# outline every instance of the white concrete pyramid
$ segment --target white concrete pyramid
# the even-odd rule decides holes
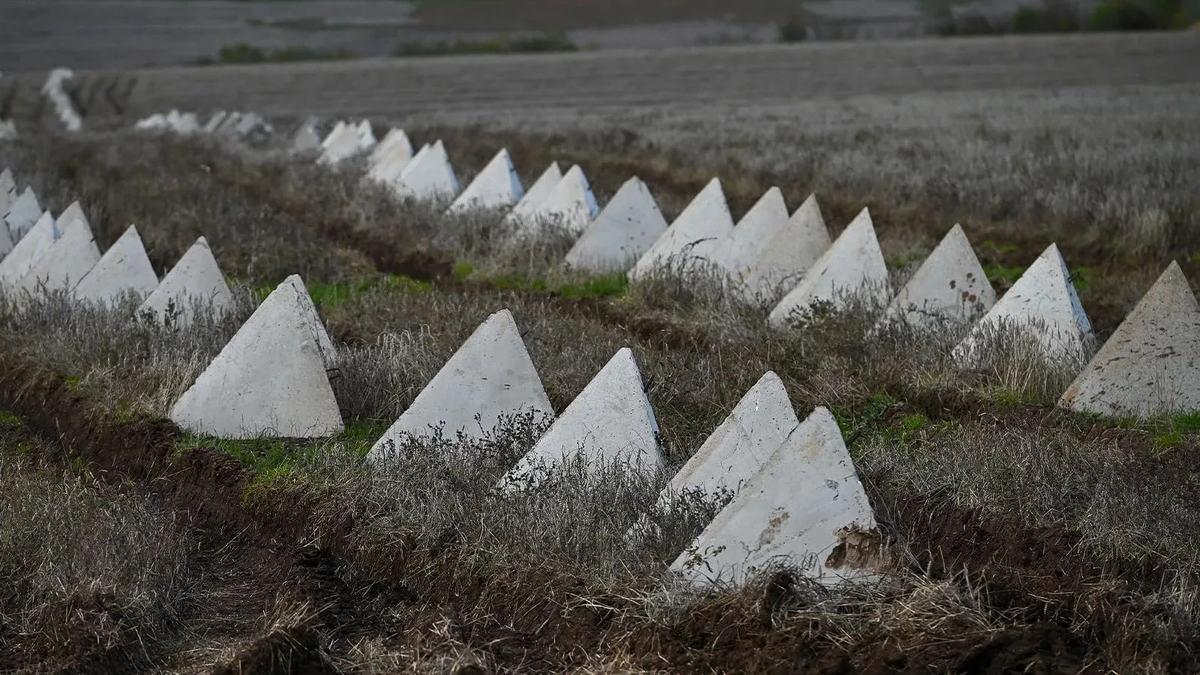
[[[377,143],[370,121],[364,118],[356,128],[359,150],[364,151],[368,150],[374,147]]]
[[[565,262],[569,267],[594,273],[626,271],[642,256],[667,229],[667,224],[647,186],[636,176],[626,181],[566,255]]]
[[[391,128],[381,141],[372,150],[368,160],[369,166],[373,167],[378,164],[384,156],[399,150],[398,154],[404,156],[405,161],[412,158],[413,150],[409,139],[404,131],[399,128]]]
[[[327,375],[319,347],[313,337],[311,318],[295,285],[285,281],[272,292],[177,402],[171,411],[170,419],[189,432],[227,438],[251,438],[267,436],[298,438],[333,436],[343,431],[343,421]]]
[[[149,130],[154,131],[163,130],[169,128],[169,123],[167,117],[159,113],[156,113],[136,122],[134,126],[135,130]]]
[[[841,542],[838,532],[848,530],[871,532],[876,528],[873,512],[832,413],[820,406],[789,434],[788,438],[670,568],[693,583],[741,583],[753,572],[777,563],[795,566],[803,575],[827,585],[865,576],[865,572],[842,566],[832,554]]]
[[[835,308],[843,308],[852,294],[863,294],[867,300],[884,307],[890,298],[890,283],[887,269],[868,211],[865,207],[832,245],[812,267],[797,287],[787,294],[770,313],[769,320],[773,325],[784,327],[793,314],[810,308],[817,302],[831,302]]]
[[[583,171],[578,165],[573,165],[547,196],[538,209],[534,218],[525,222],[544,222],[574,234],[582,232],[599,212],[599,208]]]
[[[296,133],[293,142],[293,151],[301,153],[315,151],[321,148],[321,138],[317,130],[315,119],[308,118],[300,127]]]
[[[114,304],[130,294],[142,301],[158,286],[158,280],[135,226],[131,225],[75,287],[73,293],[76,300]]]
[[[27,292],[32,295],[57,291],[69,291],[100,261],[101,255],[90,228],[86,222],[77,218],[64,228],[61,235],[14,285],[14,293]]]
[[[0,255],[6,255],[12,248],[36,223],[41,216],[42,211],[35,194],[28,186],[10,205],[7,214],[4,215],[5,233],[9,242],[8,248],[0,248]],[[6,240],[0,235],[0,246]]]
[[[218,315],[228,310],[233,302],[232,294],[225,281],[205,238],[200,237],[163,279],[138,310],[138,316],[150,312],[159,323],[166,320],[168,308],[173,307],[176,326],[185,327],[193,321],[193,302],[211,302],[212,311]]]
[[[971,368],[983,355],[989,333],[993,333],[1002,327],[1015,329],[1032,336],[1045,358],[1054,361],[1075,361],[1086,354],[1086,343],[1091,334],[1091,325],[1080,303],[1064,261],[1056,245],[1052,243],[998,301],[954,350],[952,356],[959,365]]]
[[[1150,417],[1156,415],[1170,415],[1200,411],[1200,308],[1185,276],[1177,263],[1173,261],[1062,396],[1058,405],[1074,410],[1112,416]]]
[[[386,153],[382,155],[378,161],[372,165],[367,174],[367,178],[382,185],[389,185],[398,179],[406,167],[416,159],[427,154],[431,146],[427,144],[420,149],[414,156],[411,152],[411,148],[400,146],[394,147]]]
[[[404,168],[392,186],[399,196],[420,199],[452,198],[459,192],[459,185],[442,141],[438,140],[425,151],[414,157]]]
[[[214,112],[202,129],[203,132],[209,134],[216,132],[221,126],[228,116],[227,112],[223,110],[219,110]],[[319,147],[319,137],[317,140],[317,144]]]
[[[336,368],[338,359],[336,350],[324,324],[320,317],[301,277],[296,273],[286,278],[283,283],[292,285],[296,293],[298,303],[308,318],[310,328],[313,338],[319,349],[326,368],[331,369]]]
[[[10,169],[6,168],[0,174],[0,217],[6,215],[12,202],[16,197],[16,186]]]
[[[518,225],[534,217],[542,205],[563,177],[557,162],[552,162],[517,203],[502,222],[507,225]]]
[[[510,310],[504,309],[489,316],[460,347],[397,420],[371,449],[371,457],[381,460],[406,437],[427,437],[440,426],[446,438],[452,439],[460,432],[471,438],[480,439],[493,431],[502,418],[528,412],[553,417],[554,413]]]
[[[685,490],[702,490],[712,495],[721,490],[728,490],[735,493],[760,470],[799,423],[783,383],[775,373],[768,371],[743,397],[730,414],[672,479],[660,495],[659,504],[666,507],[672,497]]]
[[[598,469],[604,465],[622,464],[639,473],[652,476],[666,465],[657,442],[658,426],[643,387],[640,373],[630,348],[622,348],[585,387],[538,442],[498,484],[508,489],[539,482],[540,471],[580,457],[589,469]]]
[[[936,327],[946,320],[971,323],[993,307],[996,299],[995,293],[960,225],[955,224],[892,301],[881,322],[903,322],[916,327]]]
[[[343,122],[339,122],[322,143],[322,152],[317,162],[327,165],[335,165],[351,157],[360,151],[360,139],[356,127],[347,125]]]
[[[0,288],[8,290],[21,279],[55,242],[55,221],[50,212],[45,211],[31,230],[16,243],[12,250],[0,262]]]
[[[0,119],[0,141],[4,141],[16,139],[19,135],[14,121],[10,119]]]
[[[461,213],[476,209],[495,209],[513,206],[523,197],[524,191],[507,149],[501,149],[448,208],[448,213]]]
[[[714,260],[729,272],[734,279],[741,281],[749,272],[762,254],[772,242],[786,227],[789,221],[789,213],[781,191],[778,187],[771,187],[739,221],[727,237],[717,245],[714,251]]]
[[[713,178],[696,196],[670,226],[638,261],[628,275],[631,280],[642,278],[656,268],[677,261],[696,259],[711,260],[717,244],[730,234],[734,225],[719,179]]]
[[[815,196],[811,194],[792,215],[782,229],[766,236],[766,241],[759,246],[760,250],[743,279],[743,291],[746,297],[752,300],[761,298],[774,300],[781,288],[797,285],[804,275],[831,246],[831,240]]]
[[[62,212],[55,222],[55,234],[56,238],[61,235],[70,224],[75,220],[79,220],[90,227],[90,224],[78,201],[74,201]]]
[[[180,114],[174,123],[173,128],[176,132],[184,135],[188,135],[199,131],[201,127],[195,113],[191,112]]]

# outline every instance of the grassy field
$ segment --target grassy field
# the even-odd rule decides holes
[[[1017,353],[1003,353],[983,372],[956,372],[945,358],[961,331],[861,337],[871,318],[860,308],[786,332],[765,327],[766,307],[737,304],[710,285],[661,276],[641,285],[565,274],[555,264],[571,243],[552,236],[518,248],[507,245],[494,215],[448,220],[421,206],[403,206],[358,181],[360,166],[331,173],[274,153],[184,139],[92,133],[69,139],[43,133],[0,148],[0,158],[55,211],[82,199],[102,247],[135,222],[161,275],[203,233],[238,291],[237,316],[181,334],[132,325],[121,312],[80,311],[56,300],[23,308],[0,304],[0,600],[0,669],[276,672],[704,671],[927,672],[1178,672],[1192,670],[1200,647],[1200,487],[1195,476],[1200,424],[1194,416],[1138,422],[1069,416],[1051,405],[1073,374]],[[737,217],[770,185],[781,186],[791,209],[814,190],[834,235],[868,204],[896,282],[906,277],[954,222],[962,222],[998,291],[1006,288],[1049,242],[1058,241],[1101,338],[1109,334],[1171,259],[1200,281],[1200,126],[1200,87],[1160,81],[1131,86],[867,95],[793,103],[564,111],[398,113],[415,144],[443,138],[464,184],[502,146],[509,148],[527,185],[551,159],[583,165],[602,203],[632,174],[642,176],[670,218],[714,175],[721,176]],[[667,578],[664,568],[714,508],[704,501],[659,516],[664,531],[643,549],[627,549],[620,538],[659,485],[612,474],[598,489],[569,474],[530,495],[501,499],[487,489],[535,439],[541,421],[517,418],[483,443],[432,440],[385,473],[365,470],[362,455],[480,321],[503,306],[512,309],[555,409],[561,411],[619,347],[635,349],[672,466],[682,464],[767,368],[781,375],[799,415],[825,404],[839,420],[888,543],[895,574],[877,587],[829,592],[779,572],[731,594],[696,595]],[[333,384],[348,430],[335,440],[230,442],[185,436],[161,418],[248,314],[256,297],[294,271],[302,274],[344,355]],[[295,93],[288,115],[306,113]]]

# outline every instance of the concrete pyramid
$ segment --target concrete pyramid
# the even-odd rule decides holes
[[[714,253],[714,259],[731,274],[734,279],[741,281],[750,271],[761,255],[778,235],[787,227],[789,220],[789,212],[779,187],[771,187],[742,218],[724,240],[718,244]]]
[[[12,250],[0,262],[0,288],[9,289],[20,280],[55,242],[55,221],[50,212],[45,211],[31,230],[16,243]]]
[[[367,163],[373,167],[378,164],[383,157],[398,150],[404,157],[406,161],[413,156],[413,150],[409,139],[404,131],[399,128],[392,128],[372,150]]]
[[[62,231],[61,235],[14,285],[14,291],[18,293],[25,292],[34,295],[42,292],[69,291],[99,262],[101,255],[90,228],[84,220],[75,218]]]
[[[961,366],[970,367],[977,364],[986,348],[988,335],[1004,327],[1011,327],[1033,336],[1044,357],[1053,361],[1079,359],[1085,355],[1086,341],[1091,333],[1091,325],[1080,303],[1064,261],[1056,245],[1052,243],[996,303],[952,353],[953,357]]]
[[[585,231],[566,256],[565,263],[572,268],[597,273],[627,271],[637,259],[642,256],[667,229],[667,224],[647,186],[636,175],[622,185],[597,218]]]
[[[452,198],[459,192],[459,185],[442,141],[438,140],[425,151],[414,157],[405,167],[392,185],[399,196],[420,199]]]
[[[995,303],[995,293],[960,225],[956,224],[949,231],[891,303],[881,322],[903,322],[913,326],[924,327],[937,326],[943,319],[970,323],[989,310]]]
[[[19,135],[14,121],[10,119],[0,119],[0,141],[6,141],[16,139]]]
[[[223,110],[219,110],[214,112],[202,129],[203,133],[210,134],[216,132],[226,120],[228,113]],[[319,137],[317,140],[317,144],[319,147]]]
[[[428,153],[430,146],[425,144],[416,155],[412,155],[411,148],[400,146],[393,147],[390,151],[382,155],[378,161],[372,165],[367,174],[367,178],[382,185],[389,185],[397,180],[407,166],[416,159]]]
[[[803,312],[819,302],[831,302],[835,308],[843,308],[851,294],[864,293],[867,299],[883,306],[890,300],[889,276],[868,210],[864,208],[832,245],[812,267],[797,287],[787,294],[770,313],[769,321],[774,325],[783,327],[795,312]]]
[[[74,201],[61,213],[55,223],[55,235],[57,239],[73,221],[79,220],[90,227],[90,224],[78,201]]]
[[[694,583],[742,583],[753,572],[778,563],[794,565],[803,575],[830,586],[865,574],[842,563],[845,557],[835,551],[843,541],[840,532],[855,531],[872,532],[876,526],[873,513],[833,415],[820,406],[789,434],[781,446],[673,564],[671,569]]]
[[[602,465],[624,464],[636,472],[652,476],[666,465],[657,442],[658,427],[653,411],[645,394],[639,370],[630,349],[622,348],[586,386],[538,442],[499,483],[501,487],[509,488],[529,485],[538,482],[540,471],[579,457],[591,469],[599,469]]]
[[[628,275],[631,280],[642,278],[656,268],[677,261],[696,259],[711,260],[717,244],[730,234],[734,225],[719,179],[713,178],[689,204],[670,226],[637,262]]]
[[[735,493],[760,470],[799,423],[782,382],[774,372],[768,371],[743,397],[730,414],[671,480],[660,496],[659,503],[665,506],[673,496],[685,490],[702,490],[711,495],[724,489]]]
[[[201,129],[199,122],[195,113],[189,112],[179,115],[172,128],[178,133],[185,135],[195,133]]]
[[[218,315],[228,310],[233,302],[232,294],[227,285],[204,237],[200,237],[163,279],[138,310],[138,316],[150,312],[158,322],[164,322],[168,316],[168,308],[175,314],[175,326],[186,327],[193,319],[193,302],[211,302],[212,311]]]
[[[167,117],[161,114],[157,113],[140,120],[135,123],[134,128],[137,130],[144,130],[157,131],[169,128],[170,124]]]
[[[440,426],[446,438],[453,438],[459,431],[471,438],[478,439],[493,431],[501,418],[527,412],[553,417],[554,412],[510,311],[504,309],[489,316],[461,346],[371,450],[372,458],[382,459],[406,437],[427,437]]]
[[[319,347],[313,337],[311,318],[294,284],[284,281],[272,292],[177,402],[169,418],[186,431],[225,438],[252,438],[266,436],[297,438],[332,436],[344,429],[338,405],[329,382]]]
[[[16,186],[10,169],[6,168],[0,174],[0,217],[6,215],[12,202],[16,197]]]
[[[335,165],[355,155],[360,149],[360,139],[356,127],[347,125],[343,122],[339,122],[322,143],[322,152],[318,160],[321,164]]]
[[[301,277],[297,273],[285,278],[284,284],[290,284],[295,291],[298,305],[303,309],[308,320],[312,336],[319,349],[326,368],[331,369],[335,368],[338,360],[336,350],[324,324],[321,319]]]
[[[538,209],[533,222],[541,221],[574,234],[581,233],[599,212],[597,203],[582,169],[577,165],[573,165],[547,196]]]
[[[73,294],[76,300],[114,304],[128,295],[135,295],[141,302],[158,286],[158,280],[135,226],[131,225],[125,232],[104,254],[96,264],[75,286]]]
[[[1157,415],[1170,415],[1200,411],[1200,307],[1179,265],[1173,261],[1062,396],[1058,405],[1074,410],[1112,416],[1147,417]]]
[[[295,135],[293,142],[293,151],[301,153],[315,151],[321,148],[321,139],[317,129],[316,119],[310,117],[300,126]]]
[[[792,215],[781,230],[766,235],[766,241],[759,246],[759,252],[743,278],[743,293],[751,300],[761,298],[775,299],[780,288],[797,285],[804,275],[831,246],[831,240],[815,196],[811,194]]]
[[[495,209],[513,206],[523,197],[524,191],[507,150],[502,148],[448,208],[448,213],[461,213],[476,209]]]
[[[41,216],[42,210],[32,189],[27,187],[11,204],[3,218],[6,232],[0,236],[0,255],[6,255],[12,248],[34,226]],[[8,247],[2,246],[7,239]]]
[[[368,150],[375,146],[377,142],[369,120],[363,119],[356,128],[359,150],[363,151]]]
[[[517,203],[502,222],[508,225],[517,225],[534,217],[543,203],[561,180],[563,176],[557,162],[552,162]]]

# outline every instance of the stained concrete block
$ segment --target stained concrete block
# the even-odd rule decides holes
[[[660,496],[659,506],[667,506],[673,497],[685,490],[700,490],[712,495],[724,490],[736,493],[761,469],[799,423],[783,383],[774,372],[768,371],[743,397],[729,415],[671,480]]]
[[[286,278],[283,283],[292,285],[296,293],[296,301],[307,317],[312,336],[320,351],[324,364],[327,369],[337,368],[338,358],[337,352],[323,322],[320,317],[301,277],[296,273]]]
[[[770,187],[743,217],[724,240],[718,243],[714,251],[713,260],[726,269],[735,280],[740,281],[746,276],[766,249],[787,226],[789,219],[788,209],[779,187]]]
[[[391,154],[398,156],[403,155],[405,163],[413,157],[413,150],[409,139],[404,131],[399,128],[391,128],[385,136],[372,150],[368,158],[368,166],[373,167],[377,165],[384,156]]]
[[[1200,411],[1200,307],[1178,263],[1173,261],[1101,348],[1062,396],[1058,405],[1069,409],[1115,417],[1149,417],[1157,415],[1173,415]]]
[[[90,228],[84,220],[76,218],[63,228],[61,235],[13,286],[14,293],[20,294],[27,293],[32,296],[59,291],[69,291],[100,261],[101,253]]]
[[[952,227],[890,304],[879,324],[899,322],[915,327],[931,328],[941,325],[946,321],[973,322],[993,307],[996,299],[993,289],[960,225],[956,224]]]
[[[789,292],[770,313],[769,320],[772,324],[783,328],[793,314],[811,309],[816,303],[832,303],[834,308],[844,308],[851,297],[856,295],[882,307],[888,303],[891,295],[889,276],[868,210],[864,208],[807,273],[796,288]]]
[[[667,229],[667,224],[647,186],[636,176],[626,181],[595,220],[584,232],[565,258],[566,265],[575,269],[596,273],[627,271],[654,243]]]
[[[123,234],[104,254],[92,269],[75,286],[73,293],[76,300],[113,305],[132,294],[142,301],[158,286],[158,280],[135,226],[131,225]]]
[[[716,246],[733,231],[734,224],[718,178],[713,178],[689,204],[670,226],[638,261],[628,275],[634,281],[644,277],[656,268],[670,264],[678,265],[687,261],[712,261]]]
[[[793,566],[804,576],[829,586],[871,576],[869,567],[846,564],[847,559],[858,561],[863,550],[847,551],[843,535],[850,531],[867,533],[866,540],[873,540],[876,526],[874,515],[832,413],[820,406],[789,434],[783,444],[670,567],[673,571],[695,584],[741,584],[755,571],[782,564]]]
[[[356,129],[358,137],[359,151],[366,151],[378,144],[369,120],[363,119]]]
[[[563,177],[557,162],[552,162],[517,203],[502,222],[506,225],[519,226],[530,219],[532,219]]]
[[[529,412],[553,418],[554,412],[511,313],[506,309],[493,314],[478,327],[419,394],[413,402],[372,448],[370,457],[383,460],[403,439],[429,437],[439,426],[448,439],[460,432],[471,438],[480,439],[493,431],[502,418]]]
[[[325,165],[333,166],[355,155],[361,150],[360,141],[357,128],[339,121],[335,127],[322,143],[322,152],[318,158],[318,162]]]
[[[0,246],[0,256],[6,256],[36,223],[41,216],[42,211],[35,194],[28,186],[9,206],[7,212],[3,218],[5,234],[0,240],[0,244],[8,244]]]
[[[50,212],[46,211],[24,237],[17,241],[12,250],[0,262],[0,289],[9,290],[31,269],[34,264],[55,243],[55,221]]]
[[[174,326],[187,327],[193,320],[193,302],[210,303],[214,316],[230,310],[233,301],[232,294],[225,281],[205,238],[200,237],[163,279],[138,310],[138,316],[149,313],[160,323],[169,317],[168,310],[174,313]]]
[[[272,292],[177,402],[171,411],[170,419],[189,432],[227,438],[251,438],[267,436],[297,438],[324,437],[339,434],[344,427],[336,399],[330,385],[319,347],[313,337],[311,317],[295,285],[285,280]]]
[[[1073,362],[1084,358],[1091,335],[1091,325],[1080,303],[1063,259],[1056,245],[1052,243],[977,324],[952,353],[953,358],[962,368],[977,365],[993,336],[1001,329],[1015,330],[1031,337],[1043,356],[1053,362]]]
[[[534,218],[524,221],[525,224],[545,223],[550,226],[560,228],[573,234],[578,234],[588,227],[592,220],[599,212],[599,208],[585,175],[579,165],[573,165],[547,196],[535,213]]]
[[[475,209],[497,209],[513,206],[523,197],[524,191],[507,150],[501,149],[450,206],[447,213],[463,213]]]
[[[810,195],[792,215],[780,231],[764,236],[765,240],[749,269],[743,276],[743,295],[750,300],[764,299],[774,301],[779,297],[781,288],[794,287],[831,246],[831,239],[814,195]]]
[[[423,199],[451,199],[459,192],[459,185],[442,141],[438,140],[423,153],[419,153],[403,170],[392,186],[397,195],[404,198]]]
[[[639,371],[630,348],[622,348],[601,370],[566,409],[534,447],[498,483],[505,490],[538,484],[544,471],[578,459],[591,471],[618,464],[638,473],[653,475],[666,465],[657,442],[658,426],[652,409],[644,391]]]

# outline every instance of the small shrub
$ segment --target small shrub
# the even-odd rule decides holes
[[[792,14],[784,23],[779,26],[779,34],[778,38],[780,42],[791,43],[804,41],[807,37],[807,22],[801,14]]]
[[[1015,33],[1058,33],[1079,31],[1081,27],[1077,7],[1073,4],[1059,0],[1045,0],[1040,7],[1029,5],[1020,7],[1013,16],[1010,29]]]
[[[579,47],[563,32],[549,32],[534,36],[521,38],[498,37],[486,40],[472,40],[442,41],[435,43],[403,43],[392,49],[392,57],[420,57],[462,54],[490,54],[558,52],[578,51]]]

